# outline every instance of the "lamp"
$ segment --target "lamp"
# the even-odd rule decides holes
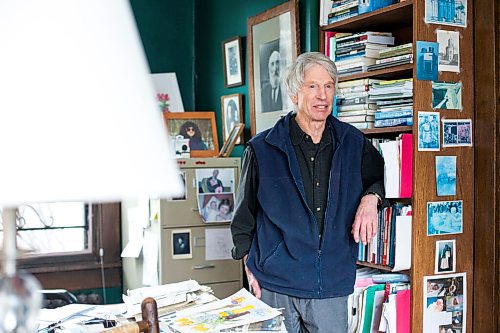
[[[24,203],[64,201],[112,201],[146,195],[161,197],[181,194],[182,190],[176,167],[170,157],[167,135],[158,106],[137,29],[127,0],[5,0],[0,2],[0,132],[0,204],[5,208],[12,208]],[[18,303],[9,305],[12,316],[7,326],[4,309],[0,309],[0,332],[30,332],[33,328],[29,315],[23,311],[29,308],[20,290],[0,290],[0,297],[10,296],[9,303],[17,296]],[[15,215],[4,214],[3,269],[3,281],[21,276],[16,272]],[[0,299],[1,307],[6,300]],[[29,282],[25,289],[31,290]]]

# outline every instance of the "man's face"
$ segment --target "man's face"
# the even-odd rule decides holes
[[[325,121],[328,115],[332,112],[333,100],[335,92],[334,81],[325,69],[320,65],[315,64],[305,72],[304,83],[295,96],[292,96],[292,100],[297,106],[298,115],[305,118],[310,121]]]
[[[217,170],[213,170],[213,177],[216,178],[217,178],[217,177],[219,173],[219,171]]]
[[[269,79],[272,87],[274,88],[278,86],[280,77],[280,56],[279,52],[275,51],[273,51],[269,58],[268,66],[269,72]]]

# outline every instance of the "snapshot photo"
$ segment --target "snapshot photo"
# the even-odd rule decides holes
[[[429,333],[442,332],[446,333],[450,332],[465,332],[466,326],[465,318],[466,318],[466,298],[467,293],[466,278],[466,273],[458,273],[454,274],[429,276],[424,276],[424,300],[423,304],[424,308],[423,333]]]
[[[440,151],[440,126],[439,122],[440,116],[439,112],[430,112],[418,111],[418,151]]]
[[[437,196],[451,196],[456,195],[456,166],[457,156],[436,156],[436,178]]]
[[[221,97],[222,116],[223,132],[223,142],[226,142],[233,128],[240,123],[244,121],[242,109],[243,105],[242,98],[243,94],[234,94],[230,95],[226,95]],[[243,136],[241,135],[234,144],[239,144],[243,143]]]
[[[446,234],[455,234],[462,233],[463,227],[463,221],[462,200],[455,201],[450,201],[428,202],[427,205],[427,235],[430,236]]]
[[[456,251],[455,240],[442,240],[436,241],[435,264],[435,274],[454,273],[456,270]]]
[[[205,169],[196,169],[196,180],[198,188],[198,193],[235,193],[235,168],[207,168]]]
[[[439,82],[432,82],[432,107],[435,109],[451,109],[462,110],[462,83],[460,82],[455,83]]]
[[[438,77],[438,66],[439,62],[438,58],[439,46],[438,42],[416,41],[417,71],[417,79],[422,80],[437,81]]]
[[[460,36],[459,32],[455,31],[441,30],[436,30],[437,34],[437,41],[439,45],[439,61],[438,70],[441,71],[455,72],[458,73],[460,72],[460,55],[459,40]]]
[[[455,26],[462,27],[466,27],[467,23],[467,0],[455,0],[451,1],[447,0],[425,0],[425,23],[426,23]]]
[[[172,259],[188,259],[192,258],[191,239],[191,229],[178,229],[176,230],[172,230]]]
[[[222,222],[231,222],[232,220],[234,208],[234,193],[224,193],[222,194],[198,194],[198,206],[200,214],[202,218],[205,223]]]
[[[453,147],[468,146],[472,146],[472,119],[443,119],[443,147]]]

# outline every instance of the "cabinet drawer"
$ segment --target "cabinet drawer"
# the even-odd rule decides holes
[[[161,246],[160,281],[162,284],[180,281],[188,279],[193,279],[202,284],[229,281],[241,281],[242,275],[242,270],[241,261],[237,261],[232,259],[218,260],[206,260],[205,234],[205,229],[219,229],[222,227],[214,226],[208,227],[172,228],[162,229],[161,236]],[[184,250],[180,251],[176,250],[176,254],[174,257],[174,249],[172,239],[172,234],[175,234],[175,242],[180,234],[183,238],[183,242],[189,238],[189,243],[184,245]],[[185,250],[187,245],[190,247],[190,251]],[[230,226],[225,226],[226,230]]]

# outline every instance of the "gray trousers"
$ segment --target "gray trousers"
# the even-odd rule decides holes
[[[348,330],[348,323],[347,302],[348,296],[322,299],[312,299],[298,298],[281,294],[264,289],[262,289],[261,300],[270,306],[279,309],[283,309],[284,321],[288,333],[346,333]]]

